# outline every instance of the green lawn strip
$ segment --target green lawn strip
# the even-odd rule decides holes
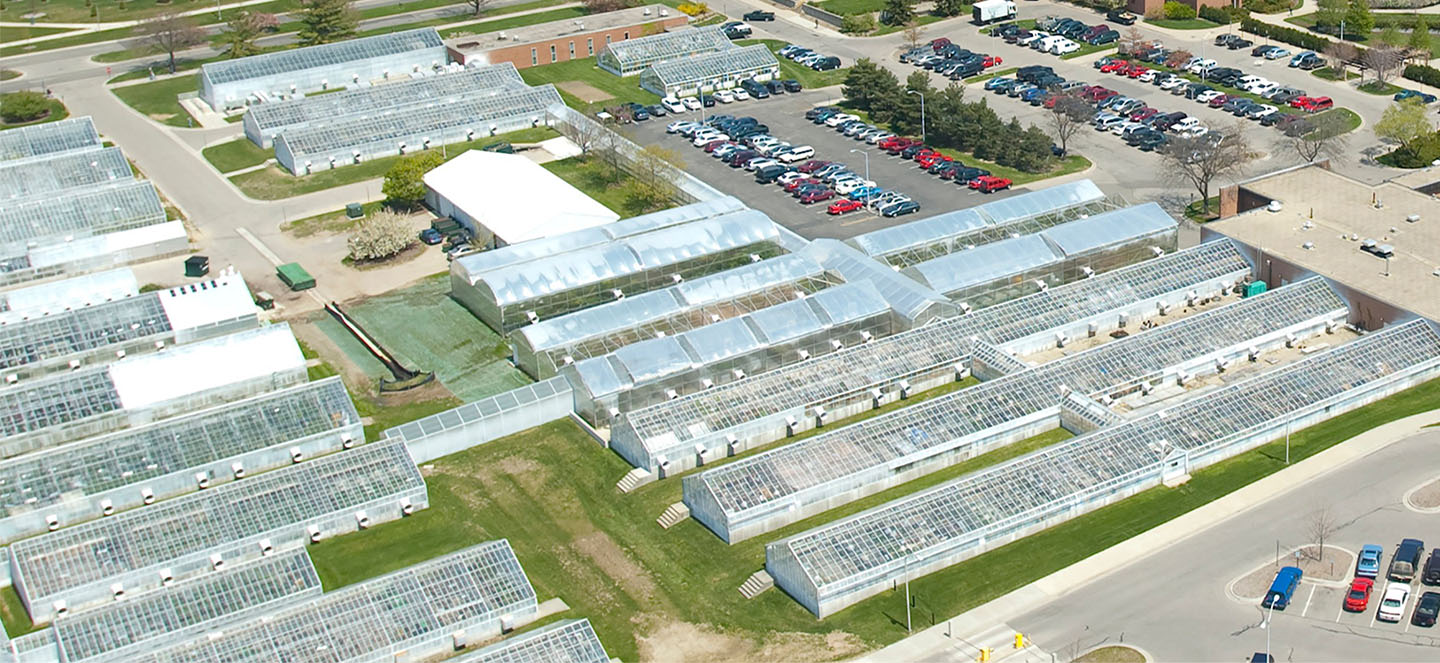
[[[615,178],[611,168],[600,162],[577,157],[544,163],[543,167],[595,200],[618,214],[623,218],[644,214],[646,210],[633,202],[624,188],[630,177],[622,172]]]
[[[1219,27],[1220,24],[1201,18],[1196,17],[1187,19],[1145,19],[1146,23],[1157,27],[1178,30],[1190,30],[1207,29],[1215,27]]]
[[[207,147],[202,150],[203,157],[222,174],[259,165],[274,157],[273,150],[262,149],[246,138],[243,137]]]
[[[1311,12],[1296,16],[1286,17],[1283,21],[1312,31],[1318,24],[1318,12]]]
[[[24,126],[43,124],[63,120],[69,116],[68,110],[62,102],[53,98],[47,98],[46,103],[49,112],[44,117],[28,122],[16,123],[12,124],[10,123],[0,122],[0,129],[6,129]]]
[[[1002,77],[1018,71],[1018,67],[1011,67],[983,74],[968,78],[961,81],[966,84],[984,82],[993,78]]]
[[[882,11],[885,5],[885,0],[825,0],[814,5],[837,15],[844,16],[870,13]]]
[[[367,441],[379,441],[388,429],[463,405],[463,401],[453,396],[400,405],[385,405],[367,396],[352,393],[352,399],[360,416],[373,422],[364,426],[364,431]]]
[[[990,26],[980,30],[980,34],[988,35],[995,29],[1004,25],[1014,25],[1021,29],[1034,29],[1036,24],[1036,19],[1020,19]]]
[[[1311,71],[1312,75],[1327,81],[1337,81],[1341,80],[1341,73],[1330,67],[1325,67]],[[1359,73],[1350,71],[1347,69],[1344,73],[1344,80],[1350,80],[1361,77]]]
[[[6,27],[0,30],[0,43],[6,43],[39,37],[71,32],[74,28],[54,28],[27,26],[21,27]]]
[[[727,16],[717,13],[712,13],[711,15],[703,19],[696,21],[691,24],[694,27],[704,27],[723,24],[729,20]]]
[[[1184,211],[1185,217],[1197,223],[1204,223],[1214,220],[1218,218],[1219,204],[1219,197],[1215,196],[1208,199],[1208,214],[1205,210],[1205,201],[1199,200],[1194,201],[1188,204]]]
[[[84,0],[45,0],[39,9],[45,13],[40,22],[69,23],[107,22],[143,19],[155,14],[192,9],[197,7],[179,7],[169,2],[158,2],[154,0],[127,0],[123,5],[123,9],[108,3],[98,9],[98,16],[91,15],[92,7]],[[20,22],[26,20],[22,16],[36,10],[30,2],[8,2],[0,13],[0,20]],[[295,6],[294,0],[276,0],[278,1],[249,6],[244,9],[273,13],[285,11]],[[215,2],[210,2],[208,7],[211,11],[194,17],[200,22],[214,20]],[[226,2],[221,6],[223,12],[220,21],[224,21],[236,9],[231,2]]]
[[[924,26],[938,22],[952,17],[941,16],[930,13],[925,13],[916,15],[915,22],[916,26]],[[906,29],[907,25],[881,25],[878,29],[868,36],[882,36],[895,33]],[[965,14],[969,14],[969,9],[965,9]],[[929,41],[924,39],[924,35],[922,35],[922,41]]]
[[[577,81],[586,83],[612,95],[611,99],[599,103],[609,106],[632,102],[648,105],[658,103],[659,97],[639,87],[639,76],[618,77],[595,66],[595,57],[519,69],[519,73],[527,84],[534,86],[549,83],[559,84],[568,81]],[[587,105],[562,90],[562,95],[570,105],[582,109]]]
[[[1380,96],[1392,96],[1402,90],[1400,87],[1389,83],[1375,80],[1356,86],[1357,90],[1368,94]]]
[[[0,81],[11,80],[19,77],[22,75],[19,71],[8,69],[0,69]]]
[[[588,15],[588,11],[582,7],[567,7],[548,11],[477,23],[450,28],[440,31],[442,36],[446,38],[469,34],[483,34],[554,21],[578,18]],[[453,20],[447,22],[453,24]]]
[[[398,155],[363,161],[359,164],[319,171],[303,177],[294,176],[274,164],[261,169],[240,174],[228,178],[247,195],[257,200],[278,200],[381,177],[401,157]],[[443,151],[447,158],[453,158],[466,151],[501,142],[520,143],[533,143],[560,135],[548,127],[538,127],[480,139],[432,148]]]
[[[990,171],[992,175],[1011,179],[1015,187],[1046,179],[1082,171],[1093,165],[1087,158],[1073,153],[1066,157],[1057,161],[1053,169],[1039,173],[1031,173],[978,158],[969,153],[950,148],[937,148],[939,152],[963,162],[968,166],[982,168]]]
[[[0,56],[12,56],[51,50],[73,46],[84,45],[129,38],[135,36],[135,28],[127,27],[78,34],[26,45],[15,45],[0,47]]]
[[[1144,654],[1133,648],[1123,645],[1111,645],[1092,650],[1075,659],[1075,663],[1145,663],[1149,660]]]
[[[0,619],[8,637],[12,639],[42,629],[33,624],[16,590],[13,585],[0,589]]]
[[[782,79],[794,79],[800,82],[803,88],[808,89],[827,87],[842,84],[849,71],[848,67],[823,72],[817,71],[788,59],[777,55]],[[736,41],[736,45],[743,46],[762,44],[766,46],[773,52],[777,52],[788,43],[783,41],[770,39],[748,39]]]
[[[179,105],[178,94],[196,91],[199,87],[198,76],[179,76],[174,78],[165,79],[137,85],[112,88],[112,92],[125,103],[145,116],[168,125],[183,127],[191,126],[189,114]]]
[[[335,233],[346,232],[353,228],[361,219],[383,208],[384,202],[377,201],[363,204],[363,213],[361,217],[353,219],[349,217],[346,210],[339,210],[287,222],[281,226],[281,230],[299,238],[308,237],[318,233]]]
[[[1321,118],[1327,118],[1332,114],[1343,118],[1344,128],[1340,133],[1348,133],[1358,128],[1362,122],[1362,118],[1356,113],[1347,108],[1337,107],[1323,112],[1315,116],[1314,121],[1315,126],[1322,126],[1326,120]]]

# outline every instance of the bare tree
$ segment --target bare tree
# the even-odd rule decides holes
[[[1068,142],[1078,132],[1088,124],[1088,120],[1093,113],[1093,108],[1088,102],[1072,94],[1064,94],[1057,97],[1048,115],[1048,122],[1051,133],[1063,154],[1068,154]]]
[[[1328,505],[1323,506],[1311,513],[1307,521],[1307,533],[1311,540],[1317,546],[1316,561],[1323,562],[1325,544],[1326,540],[1332,538],[1338,529],[1338,524],[1334,514]]]
[[[1348,63],[1354,60],[1357,56],[1357,50],[1355,46],[1347,42],[1333,41],[1325,49],[1324,54],[1329,63],[1330,67],[1343,75]]]
[[[204,31],[193,22],[190,18],[174,12],[167,12],[141,22],[136,28],[143,41],[157,51],[168,54],[168,71],[173,75],[176,71],[175,54],[204,42],[206,36]]]
[[[1175,68],[1182,66],[1193,57],[1193,53],[1184,49],[1179,49],[1172,52],[1167,56],[1165,64],[1170,67]]]
[[[1384,83],[1393,78],[1400,69],[1405,59],[1405,54],[1402,49],[1387,45],[1368,48],[1360,57],[1361,63],[1373,72],[1379,82]]]
[[[1344,154],[1348,138],[1344,119],[1338,113],[1330,112],[1315,116],[1312,120],[1312,129],[1305,133],[1293,136],[1284,136],[1280,139],[1282,148],[1287,145],[1305,162],[1312,163],[1322,158],[1336,158]]]
[[[907,23],[903,33],[905,41],[909,48],[913,50],[918,47],[923,36],[923,29],[916,20],[912,20]]]
[[[1143,34],[1136,28],[1132,26],[1126,30],[1122,37],[1118,46],[1119,53],[1123,55],[1135,53],[1145,47],[1148,43]]]
[[[1215,180],[1225,176],[1234,176],[1243,172],[1246,164],[1254,158],[1244,133],[1247,126],[1241,122],[1222,131],[1195,137],[1182,137],[1172,140],[1161,152],[1164,167],[1169,177],[1175,181],[1192,185],[1201,196],[1203,213],[1209,214],[1209,193]]]
[[[656,145],[649,145],[644,147],[632,162],[631,179],[626,187],[631,201],[638,207],[647,211],[655,209],[674,196],[675,190],[671,180],[671,175],[675,169],[684,169],[685,165],[678,152]]]
[[[468,6],[473,9],[473,16],[480,17],[488,7],[492,4],[493,0],[466,0]]]

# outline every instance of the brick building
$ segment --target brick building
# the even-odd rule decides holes
[[[656,4],[612,12],[522,27],[479,35],[457,37],[446,42],[451,60],[465,64],[493,64],[509,62],[519,69],[558,62],[594,57],[611,43],[660,33],[687,25],[689,18],[683,14],[663,5]]]
[[[1132,13],[1143,16],[1149,16],[1153,12],[1160,12],[1165,0],[1127,0],[1126,9]],[[1198,11],[1200,7],[1204,6],[1220,8],[1233,6],[1238,7],[1242,5],[1242,0],[1176,0]]]

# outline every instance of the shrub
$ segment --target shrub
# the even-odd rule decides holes
[[[1296,4],[1294,0],[1246,0],[1244,4],[1244,8],[1256,12],[1266,14],[1272,14],[1291,9]]]
[[[1328,39],[1302,30],[1261,22],[1252,18],[1246,18],[1241,21],[1241,30],[1317,52],[1323,52],[1332,41]]]
[[[1440,86],[1440,70],[1427,65],[1407,65],[1404,70],[1402,76],[1407,79],[1433,86]]]
[[[6,123],[19,123],[32,121],[42,118],[50,111],[51,107],[49,100],[43,94],[32,91],[22,91],[0,95],[0,116]]]
[[[1440,0],[1376,0],[1370,3],[1371,9],[1416,9],[1440,4]]]
[[[1389,153],[1382,156],[1379,160],[1387,165],[1402,168],[1420,168],[1429,166],[1433,161],[1440,157],[1440,133],[1431,133],[1415,139],[1408,147],[1400,147]]]
[[[841,31],[846,34],[866,34],[873,31],[877,28],[877,23],[873,14],[867,13],[844,16],[842,22]]]
[[[402,158],[386,172],[381,190],[392,204],[409,207],[417,204],[424,199],[426,189],[422,179],[425,173],[443,163],[444,159],[440,152],[428,151]]]
[[[1192,19],[1196,17],[1196,13],[1194,9],[1189,6],[1173,0],[1167,0],[1163,6],[1163,14],[1166,19],[1177,20]]]
[[[1230,24],[1232,20],[1230,13],[1220,8],[1208,6],[1201,6],[1198,12],[1199,17],[1212,22],[1220,24]]]
[[[407,248],[415,241],[415,237],[406,219],[398,214],[388,211],[379,211],[361,221],[347,239],[350,260],[359,261],[367,261],[384,259],[395,255]]]
[[[708,12],[708,6],[704,3],[691,3],[687,2],[679,5],[678,10],[687,15],[692,17],[701,15]]]

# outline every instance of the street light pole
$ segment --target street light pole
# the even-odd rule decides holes
[[[1266,655],[1266,661],[1274,661],[1270,654],[1271,650],[1271,629],[1268,628],[1273,616],[1274,603],[1273,602],[1268,611],[1265,619],[1261,625],[1261,629],[1266,631],[1266,635],[1267,637],[1265,651]]]
[[[910,583],[909,572],[910,556],[907,556],[905,562],[905,580],[906,600],[907,628],[907,633],[913,633],[911,622],[911,612]]]
[[[860,153],[864,156],[865,168],[865,180],[870,182],[870,171],[869,166],[868,151],[859,149],[851,149],[850,153]]]
[[[925,97],[922,92],[915,90],[906,90],[907,94],[914,94],[920,96],[921,106],[921,115],[922,143],[928,142],[926,135]]]

